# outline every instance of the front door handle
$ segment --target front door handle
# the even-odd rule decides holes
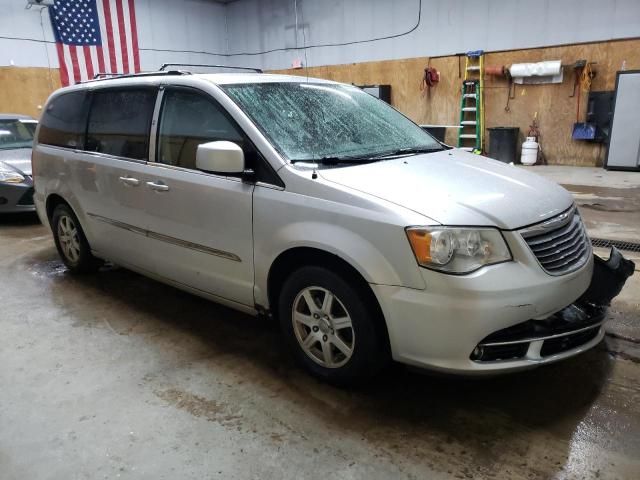
[[[134,186],[138,186],[140,183],[141,182],[137,179],[132,177],[119,177],[119,180],[126,185]]]
[[[151,189],[155,191],[167,191],[169,190],[169,186],[163,183],[147,182],[146,181],[147,186]]]

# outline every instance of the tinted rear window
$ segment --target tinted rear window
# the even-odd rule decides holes
[[[88,107],[87,94],[86,90],[85,91],[72,92],[58,96],[48,103],[45,111],[42,116],[38,138],[39,143],[57,146],[73,148],[83,148],[83,139],[86,126],[86,119]]]
[[[147,159],[150,126],[156,97],[156,91],[148,89],[123,89],[121,90],[107,90],[94,92],[89,117],[87,133],[86,150],[135,159]]]

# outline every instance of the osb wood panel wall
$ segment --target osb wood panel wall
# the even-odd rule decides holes
[[[416,122],[422,124],[458,125],[461,80],[458,71],[458,56],[430,58],[425,57],[409,59],[315,67],[277,72],[316,77],[357,84],[391,84],[393,105]],[[509,101],[509,111],[505,110],[508,92],[507,79],[487,77],[485,83],[485,127],[514,126],[520,129],[521,139],[528,131],[536,111],[541,134],[540,143],[549,164],[601,166],[604,156],[604,147],[571,139],[572,127],[576,120],[577,98],[569,98],[573,91],[574,77],[572,68],[565,68],[563,84],[519,85],[515,86],[515,98]],[[592,67],[597,73],[591,85],[591,91],[614,90],[616,74],[625,60],[627,70],[640,69],[640,39],[488,53],[485,57],[485,65],[509,65],[516,63],[561,60],[564,66],[581,59],[597,63]],[[440,71],[440,82],[428,92],[421,91],[421,81],[424,69],[428,64]],[[580,112],[582,122],[586,110],[587,96],[582,93]],[[456,134],[454,129],[448,129],[446,141],[455,145]],[[464,70],[464,57],[460,63]]]
[[[0,67],[0,113],[15,113],[31,115],[35,118],[39,118],[43,107],[50,93],[61,87],[59,69],[54,69],[30,67]]]

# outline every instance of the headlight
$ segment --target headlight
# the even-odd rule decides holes
[[[11,183],[22,183],[25,179],[25,177],[8,166],[0,161],[0,182]]]
[[[417,261],[421,266],[445,272],[458,274],[469,273],[487,265],[508,261],[512,259],[511,254],[502,235],[497,229],[491,228],[424,227],[410,227],[405,230]]]

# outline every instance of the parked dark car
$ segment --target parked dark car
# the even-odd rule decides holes
[[[31,158],[32,145],[36,127],[38,122],[30,116],[15,114],[0,114],[0,213],[28,212],[36,210],[33,201],[33,188]]]

